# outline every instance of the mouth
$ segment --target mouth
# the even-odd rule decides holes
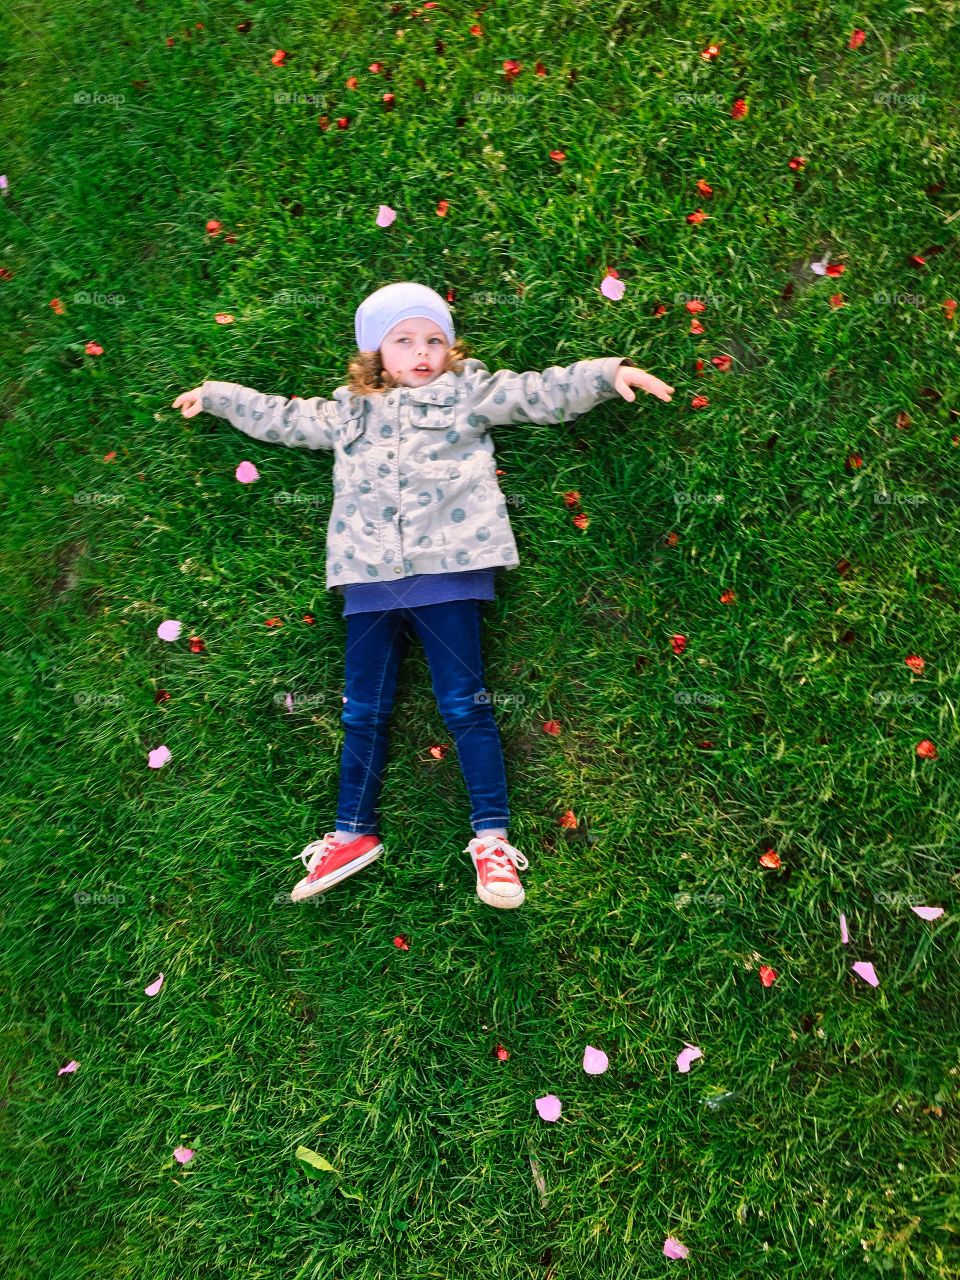
[[[414,375],[421,376],[425,376],[431,373],[432,371],[429,366],[417,366],[411,371]]]

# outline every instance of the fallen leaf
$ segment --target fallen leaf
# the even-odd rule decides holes
[[[319,1170],[337,1173],[337,1170],[326,1159],[314,1151],[302,1145],[296,1149],[295,1156],[298,1159]]]

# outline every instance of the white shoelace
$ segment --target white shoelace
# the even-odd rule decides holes
[[[322,839],[310,843],[300,853],[296,854],[292,860],[301,860],[306,871],[310,870],[309,863],[311,858],[318,852],[323,856],[335,845],[335,832],[330,832],[325,834]],[[316,862],[322,861],[322,856]]]
[[[479,843],[483,845],[483,853],[477,852],[477,857],[486,860],[492,869],[488,877],[492,880],[513,880],[508,870],[511,864],[519,870],[526,870],[529,864],[525,855],[501,837],[492,838],[484,837]],[[496,853],[489,851],[495,848],[500,851]]]

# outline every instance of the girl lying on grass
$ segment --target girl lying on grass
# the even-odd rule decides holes
[[[326,587],[344,594],[347,625],[344,693],[341,716],[344,732],[335,828],[298,853],[306,873],[291,892],[296,902],[324,892],[382,856],[378,802],[388,750],[387,726],[394,701],[401,660],[413,631],[424,647],[440,714],[454,739],[470,802],[473,837],[466,848],[476,869],[478,897],[495,908],[517,908],[526,897],[516,870],[528,868],[527,857],[506,840],[510,818],[503,754],[481,659],[481,602],[493,600],[496,569],[515,569],[520,561],[496,471],[491,428],[568,422],[617,395],[633,403],[635,387],[669,403],[674,388],[617,355],[580,361],[539,372],[490,371],[456,337],[448,305],[436,291],[416,283],[400,282],[379,289],[363,300],[354,317],[358,350],[349,365],[348,382],[329,399],[268,396],[235,383],[211,381],[174,399],[186,419],[207,410],[256,439],[333,453],[333,502],[327,529]]]

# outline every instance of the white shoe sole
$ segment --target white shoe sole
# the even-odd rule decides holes
[[[298,883],[291,892],[291,902],[297,902],[305,900],[324,892],[331,887],[358,872],[381,856],[385,850],[382,843],[375,846],[361,857],[310,883],[305,878]]]
[[[519,893],[515,897],[507,899],[492,893],[478,881],[477,886],[477,896],[486,904],[499,909],[511,909],[521,906],[525,900],[525,892],[522,886]]]

